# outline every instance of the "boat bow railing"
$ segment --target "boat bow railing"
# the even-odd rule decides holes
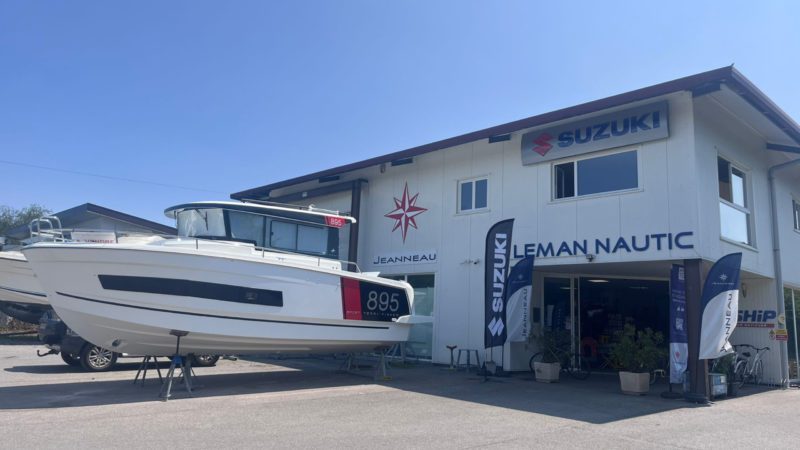
[[[60,219],[56,216],[43,216],[31,221],[29,225],[29,232],[31,240],[38,241],[45,240],[57,242],[63,242],[67,239],[65,239]],[[44,224],[46,227],[42,228]]]

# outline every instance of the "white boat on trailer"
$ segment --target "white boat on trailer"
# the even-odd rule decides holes
[[[340,229],[355,219],[328,211],[226,201],[189,203],[165,210],[166,215],[176,218],[180,237],[133,244],[39,243],[23,249],[58,315],[75,331],[94,344],[120,352],[147,355],[171,354],[175,347],[174,329],[189,333],[181,339],[181,353],[212,354],[308,353],[368,351],[406,341],[412,324],[413,290],[409,284],[343,268],[343,262],[337,260]]]

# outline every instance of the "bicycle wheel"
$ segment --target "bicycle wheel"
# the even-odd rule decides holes
[[[763,380],[763,363],[760,359],[756,364],[754,368],[753,375],[753,383],[757,385],[761,384]]]
[[[537,362],[542,362],[544,356],[544,352],[538,352],[531,357],[529,361],[529,367],[531,372],[535,374],[535,367],[534,363]]]
[[[733,376],[733,382],[736,386],[737,389],[741,388],[744,384],[745,381],[746,363],[745,361],[739,361],[734,365]]]
[[[570,363],[568,366],[568,372],[571,377],[578,380],[584,380],[588,378],[591,373],[591,368],[588,359],[583,357],[580,357],[576,355],[572,355],[570,358]]]

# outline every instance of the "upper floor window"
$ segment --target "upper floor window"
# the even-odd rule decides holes
[[[469,212],[487,209],[488,205],[488,178],[480,178],[478,179],[465,180],[459,182],[458,205],[458,212]]]
[[[721,237],[748,245],[752,244],[750,227],[751,219],[750,203],[747,192],[747,177],[744,171],[723,158],[718,157],[718,175],[719,185]]]
[[[553,165],[553,198],[558,199],[632,189],[638,188],[638,156],[636,150],[567,162]]]
[[[800,204],[796,199],[792,199],[793,215],[794,225],[794,229],[800,231]]]

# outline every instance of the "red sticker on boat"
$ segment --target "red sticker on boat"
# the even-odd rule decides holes
[[[326,225],[337,228],[342,228],[345,224],[346,220],[344,218],[331,216],[325,216],[326,224]]]
[[[342,294],[343,314],[345,320],[362,320],[362,312],[361,299],[360,284],[358,280],[349,278],[341,278]]]

